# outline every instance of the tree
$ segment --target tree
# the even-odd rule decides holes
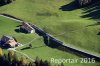
[[[0,66],[2,65],[3,61],[3,55],[2,48],[0,48]]]
[[[36,66],[36,64],[31,62],[27,65],[30,66]]]
[[[44,63],[42,59],[40,61],[40,66],[44,66]]]
[[[27,66],[29,63],[26,58],[22,57],[21,57],[20,61],[20,65],[23,66]]]
[[[15,52],[13,51],[9,51],[9,53],[7,54],[2,55],[2,56],[0,59],[0,66],[51,66],[49,62],[46,60],[47,61],[43,61],[42,59],[40,60],[37,56],[35,62],[33,62],[27,61],[29,60],[25,57],[21,57],[19,60]],[[2,54],[2,49],[0,49],[1,53]]]
[[[15,53],[15,52],[11,50],[11,51],[8,52],[8,59],[11,64],[14,59]]]
[[[46,59],[44,62],[44,66],[51,66],[50,61],[49,63]]]
[[[4,56],[3,55],[2,48],[0,48],[0,57]]]
[[[40,61],[39,57],[36,57],[36,58],[35,62],[36,66],[40,66]]]
[[[29,44],[29,48],[32,48],[32,44]]]
[[[46,61],[48,60],[43,61],[42,59],[40,60],[37,56],[35,62],[36,66],[51,66],[50,62]]]
[[[64,66],[64,64],[62,62],[60,66]]]
[[[6,54],[4,54],[2,58],[3,58],[2,63],[2,65],[0,65],[1,66],[10,66],[10,63],[8,59],[8,55]]]
[[[10,66],[19,66],[18,63],[19,65],[19,61],[17,56],[15,52],[12,62],[12,65]]]

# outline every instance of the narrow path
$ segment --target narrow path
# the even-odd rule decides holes
[[[33,58],[24,53],[19,51],[15,50],[15,52],[19,53],[25,56],[33,62],[35,62],[35,60],[31,59]]]
[[[14,48],[16,49],[27,45],[40,38],[38,37],[25,44],[21,46]]]
[[[11,17],[5,16],[1,14],[0,15],[0,16],[5,17],[12,20],[19,22],[24,22],[21,20],[19,20]]]
[[[33,62],[35,62],[35,60],[31,59],[33,58],[24,53],[15,49],[16,48],[9,48],[11,49],[7,49],[9,50],[7,51],[12,50],[23,55],[29,59]]]

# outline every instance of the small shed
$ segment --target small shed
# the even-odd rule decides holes
[[[1,39],[1,43],[2,41],[3,46],[10,47],[16,47],[18,44],[15,38],[14,38],[10,36],[3,36]]]
[[[22,29],[23,29],[27,31],[29,33],[34,33],[35,31],[33,27],[27,22],[22,22],[21,30]]]

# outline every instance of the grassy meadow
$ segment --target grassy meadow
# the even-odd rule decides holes
[[[46,32],[47,32],[52,35],[59,39],[67,44],[73,45],[74,46],[78,48],[78,47],[85,50],[98,55],[100,54],[100,46],[99,48],[100,44],[99,45],[100,36],[97,34],[100,32],[99,30],[100,26],[98,25],[93,26],[89,26],[89,25],[93,25],[96,24],[97,21],[99,21],[99,19],[92,19],[91,20],[92,15],[90,15],[91,17],[84,18],[81,16],[88,14],[89,12],[86,12],[85,14],[85,9],[88,11],[89,9],[90,8],[84,8],[78,9],[75,7],[75,3],[73,6],[73,0],[52,0],[54,1],[50,0],[51,1],[47,0],[16,0],[16,1],[10,4],[0,7],[0,12],[2,13],[6,13],[22,19],[26,21],[30,22],[36,25],[41,28]],[[91,8],[90,10],[92,10]]]
[[[50,48],[47,46],[45,46],[44,42],[42,37],[40,37],[36,34],[35,33],[33,34],[29,34],[19,33],[14,30],[20,28],[17,26],[21,25],[21,23],[11,20],[7,18],[3,17],[0,16],[0,30],[1,28],[0,34],[0,38],[4,35],[9,35],[15,37],[19,43],[20,43],[26,46],[17,48],[17,51],[21,52],[26,54],[33,59],[35,59],[37,56],[42,59],[45,60],[51,61],[51,58],[59,59],[63,59],[61,58],[66,59],[70,59],[68,58],[73,59],[77,58],[78,59],[82,57],[79,57],[73,54],[61,51],[56,49]],[[81,66],[88,65],[86,66],[93,65],[94,66],[95,65],[99,65],[99,63],[87,64],[84,63],[84,65],[80,63],[75,63],[75,66]],[[33,40],[34,39],[37,38],[39,39],[32,41],[34,42],[31,42],[32,46],[32,48],[30,49],[26,47],[29,47],[29,44],[28,43]],[[66,63],[64,64],[65,66],[68,65],[73,66],[73,64],[71,64]],[[7,51],[5,48],[4,51],[5,52],[7,53]],[[54,63],[51,65],[53,66],[56,64]],[[23,56],[25,55],[20,55],[20,57]],[[24,44],[28,44],[26,45]],[[56,65],[58,65],[57,63]]]
[[[89,8],[82,8],[78,9],[74,7],[76,6],[72,4],[73,0],[16,0],[16,1],[10,4],[6,5],[0,7],[0,13],[4,13],[9,14],[24,20],[36,25],[41,28],[46,32],[47,32],[52,35],[56,38],[63,42],[72,46],[83,50],[97,55],[100,56],[100,34],[99,36],[100,29],[100,25],[97,25],[97,23],[100,19],[94,19],[92,15],[90,15],[85,18],[85,17],[83,18],[82,16],[86,15],[90,13],[91,13],[91,11],[87,12],[85,12],[89,10]],[[19,50],[27,54],[33,58],[34,58],[37,56],[38,56],[43,59],[46,59],[50,61],[51,56],[52,57],[57,58],[81,58],[77,56],[76,55],[65,52],[60,51],[56,49],[50,48],[46,46],[40,47],[43,45],[45,45],[42,38],[39,38],[41,39],[35,41],[35,44],[34,42],[32,43],[33,47],[35,47],[39,46],[39,47],[34,49],[20,50],[21,48],[17,50]],[[21,24],[11,20],[1,17],[0,17],[0,29],[1,29],[0,33],[0,37],[2,37],[2,35],[8,35],[15,36],[18,40],[20,43],[24,44],[28,43],[32,39],[39,37],[38,35],[34,34],[26,34],[14,32],[16,31],[14,30],[20,27],[16,27]],[[74,66],[96,66],[99,64],[84,64],[76,63],[78,64],[74,64]],[[65,66],[70,65],[68,66],[73,66],[73,64],[65,64]],[[92,8],[91,9],[92,11]],[[98,16],[99,18],[99,15]]]

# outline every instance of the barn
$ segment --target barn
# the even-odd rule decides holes
[[[15,38],[11,36],[4,36],[6,35],[2,36],[1,41],[2,46],[12,48],[16,47],[18,44]]]
[[[22,26],[20,27],[21,31],[22,29],[29,33],[34,33],[35,32],[34,28],[32,28],[28,22],[22,22]]]

